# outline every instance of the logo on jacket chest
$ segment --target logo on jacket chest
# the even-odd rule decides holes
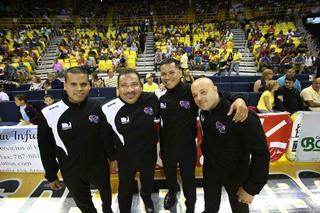
[[[66,122],[68,123],[61,123],[61,126],[62,130],[68,130],[72,129],[72,125],[71,122]]]
[[[185,100],[180,100],[179,103],[180,107],[184,108],[185,109],[189,109],[190,107],[190,102]]]
[[[161,110],[162,109],[166,109],[167,107],[166,108],[166,103],[161,102],[160,105]]]
[[[99,116],[97,115],[89,115],[89,117],[88,118],[91,123],[93,123],[98,124],[99,122]]]
[[[151,107],[145,107],[144,109],[144,113],[148,115],[153,115],[154,113],[153,108]]]
[[[216,121],[215,126],[218,131],[222,134],[225,134],[226,132],[226,125],[225,125],[219,121]]]
[[[130,121],[129,116],[125,116],[127,117],[122,117],[120,118],[121,122],[121,124],[126,124],[130,123]]]

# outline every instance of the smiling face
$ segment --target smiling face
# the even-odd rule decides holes
[[[181,72],[174,62],[172,63],[160,65],[160,76],[161,80],[166,88],[168,89],[172,89],[177,86],[180,81],[181,76]]]
[[[140,96],[142,92],[142,87],[141,83],[137,74],[133,73],[130,73],[122,75],[119,78],[118,87],[119,95],[121,99],[125,102],[129,104],[133,104],[136,103]]]
[[[83,73],[67,73],[66,80],[64,85],[64,89],[66,92],[68,96],[68,100],[73,103],[80,103],[85,100],[85,99],[88,95],[90,90],[90,86],[89,82],[88,75]]]
[[[219,95],[217,89],[217,88],[210,79],[206,78],[200,78],[198,79],[192,83],[191,88],[192,94],[195,102],[198,107],[202,110],[207,111],[216,107],[216,106],[219,102]]]

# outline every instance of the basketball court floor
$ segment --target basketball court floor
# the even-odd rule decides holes
[[[298,163],[288,162],[284,157],[277,162],[271,163],[269,179],[267,184],[263,189],[259,195],[255,196],[254,201],[250,206],[250,212],[275,213],[305,213],[309,212],[316,213],[320,213],[320,163]],[[0,173],[0,213],[79,213],[80,211],[76,206],[65,187],[58,191],[50,191],[48,184],[43,178],[43,174],[39,173]],[[169,210],[164,210],[163,205],[164,197],[166,193],[165,184],[161,170],[156,173],[155,189],[152,196],[155,206],[155,210],[160,213],[171,212],[176,213],[185,212],[184,199],[182,192],[179,195],[179,201],[176,206]],[[200,177],[197,180],[197,194],[196,213],[204,211],[204,196]],[[143,203],[138,194],[136,193],[133,198],[132,209],[133,213],[145,212]],[[220,208],[219,212],[226,213],[231,212],[228,201],[228,197],[225,191],[223,191]],[[102,212],[100,206],[101,204],[99,194],[96,189],[92,189],[93,200],[98,212]],[[112,207],[115,213],[118,212],[117,193],[113,193]],[[113,175],[111,181],[114,192],[117,187],[117,176]],[[201,176],[201,172],[198,168],[197,175]],[[139,185],[139,181],[137,179],[137,189]]]

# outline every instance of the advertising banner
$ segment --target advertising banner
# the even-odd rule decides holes
[[[0,172],[44,172],[41,162],[40,157],[37,140],[37,126],[17,126],[11,127],[0,127]]]
[[[301,129],[297,145],[296,153],[296,157],[295,161],[302,162],[320,162],[320,127],[319,123],[320,117],[320,112],[303,112],[302,111],[303,115],[301,123]]]

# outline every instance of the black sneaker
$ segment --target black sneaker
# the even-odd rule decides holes
[[[177,200],[177,192],[173,191],[171,191],[169,190],[165,197],[164,202],[164,208],[168,210],[169,209],[176,204]]]

